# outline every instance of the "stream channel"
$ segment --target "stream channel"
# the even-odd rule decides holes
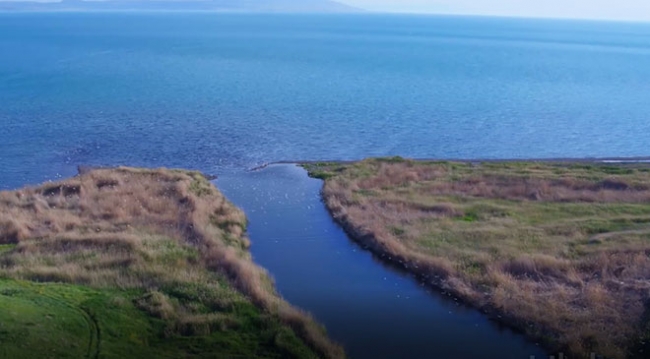
[[[310,178],[303,168],[291,164],[268,165],[264,170],[219,176],[215,182],[219,188],[231,201],[244,210],[249,220],[248,230],[252,245],[251,249],[255,262],[266,268],[271,274],[281,295],[292,304],[309,312],[326,327],[331,338],[343,345],[350,359],[447,359],[482,358],[514,359],[549,358],[543,349],[518,334],[491,321],[479,311],[460,304],[448,297],[423,286],[412,276],[387,265],[349,239],[345,233],[331,218],[320,197],[321,180]]]

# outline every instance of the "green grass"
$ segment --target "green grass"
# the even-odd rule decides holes
[[[338,172],[344,170],[345,166],[335,162],[318,162],[314,163],[307,163],[300,165],[308,171],[311,177],[320,179],[325,180],[329,179],[335,176]]]
[[[189,190],[197,196],[201,197],[213,194],[213,187],[209,181],[201,174],[197,172],[193,172],[189,174],[192,178],[192,181],[189,186]]]
[[[0,244],[0,255],[4,253],[8,252],[14,249],[16,245],[14,244]]]
[[[197,249],[170,238],[141,234],[141,243],[136,249],[142,259],[142,265],[134,268],[114,268],[112,274],[106,273],[107,279],[129,271],[132,276],[154,282],[157,289],[140,289],[118,290],[110,288],[92,288],[70,284],[42,283],[8,279],[0,280],[0,334],[0,356],[9,358],[36,357],[77,358],[86,356],[104,358],[177,358],[181,357],[210,358],[216,353],[225,358],[315,358],[314,354],[296,334],[276,317],[257,308],[245,297],[233,289],[221,275],[211,273],[201,268]],[[92,251],[84,250],[70,253],[63,257],[58,254],[44,254],[38,260],[56,266],[73,263],[89,269],[102,255]],[[183,280],[183,275],[168,278],[158,273],[167,270],[177,273],[190,272],[199,273],[201,280]],[[0,258],[10,258],[14,264],[21,264],[20,254],[6,251]],[[36,353],[28,348],[37,348]]]
[[[78,303],[72,304],[70,300],[63,299],[61,294],[74,297],[82,293],[78,290],[73,289],[69,291],[54,288],[48,297],[41,288],[31,284],[4,280],[0,282],[0,339],[0,357],[9,358],[46,357],[71,358],[79,358],[94,355],[94,349],[96,345],[96,330],[93,323],[88,314],[81,310]]]
[[[224,358],[281,358],[287,356],[303,358],[313,357],[309,349],[286,327],[267,317],[251,304],[243,301],[232,307],[227,314],[234,325],[226,329],[214,328],[205,330],[213,333],[197,335],[188,331],[185,336],[169,332],[168,322],[151,315],[134,304],[144,294],[138,291],[100,290],[75,285],[7,280],[0,280],[0,358],[81,358],[85,357],[112,358],[175,358],[184,357],[207,358],[214,357],[215,353]],[[186,302],[201,305],[201,288],[193,288],[183,295]]]
[[[117,357],[121,356],[140,357],[164,354],[145,345],[150,340],[152,326],[146,314],[135,308],[131,302],[128,294],[116,291],[100,291],[73,285],[46,283],[42,284],[23,281],[0,280],[0,305],[3,309],[0,313],[0,355],[5,358],[51,357],[68,358],[97,357]]]

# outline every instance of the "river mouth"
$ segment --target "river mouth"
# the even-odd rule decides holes
[[[267,269],[274,277],[278,291],[289,302],[312,313],[319,322],[325,325],[330,336],[343,345],[351,359],[379,358],[454,358],[547,358],[547,354],[539,347],[523,337],[490,321],[478,311],[461,305],[453,300],[425,288],[411,276],[385,265],[350,240],[345,233],[331,218],[320,198],[321,180],[309,178],[305,170],[293,164],[276,164],[258,171],[220,176],[216,182],[219,188],[231,201],[244,210],[249,220],[249,236],[252,242],[251,252],[256,262]]]

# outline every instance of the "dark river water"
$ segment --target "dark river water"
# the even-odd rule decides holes
[[[294,165],[271,165],[262,171],[221,176],[215,183],[228,198],[245,211],[250,221],[249,228],[254,260],[272,273],[279,291],[289,302],[310,312],[325,326],[332,338],[342,344],[352,359],[401,359],[526,358],[548,358],[542,349],[521,336],[490,321],[478,311],[458,304],[448,297],[424,288],[411,276],[388,267],[350,240],[339,226],[334,223],[320,198],[322,181],[308,177],[306,171]]]

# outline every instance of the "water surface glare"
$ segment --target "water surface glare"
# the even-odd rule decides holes
[[[250,221],[249,230],[254,260],[272,273],[279,291],[289,302],[310,312],[326,327],[331,337],[343,344],[351,359],[401,359],[526,358],[547,358],[542,350],[519,335],[498,326],[477,311],[457,304],[452,300],[424,288],[412,277],[389,268],[348,239],[342,229],[334,223],[320,199],[321,180],[309,178],[302,168],[288,164],[270,166],[262,171],[224,175],[215,182],[219,188],[234,203],[244,209]]]

